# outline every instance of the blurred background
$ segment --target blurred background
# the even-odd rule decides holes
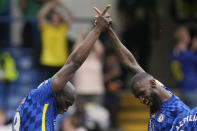
[[[52,76],[55,72],[61,68],[70,53],[85,36],[91,28],[96,14],[91,7],[95,6],[102,10],[106,7],[107,4],[112,4],[109,12],[113,22],[113,27],[125,46],[134,54],[138,62],[147,72],[151,74],[169,88],[183,100],[187,104],[192,108],[197,106],[197,77],[196,72],[197,56],[196,52],[197,48],[197,1],[193,0],[104,0],[58,0],[0,0],[0,131],[7,131],[11,130],[11,123],[17,107],[22,99],[28,94],[31,89],[35,89],[42,81]],[[56,123],[56,131],[146,131],[148,126],[149,110],[131,95],[128,85],[129,81],[132,76],[128,72],[120,63],[112,50],[106,33],[102,33],[99,40],[96,43],[89,57],[77,72],[72,81],[77,90],[77,99],[74,105],[62,116],[58,116]]]

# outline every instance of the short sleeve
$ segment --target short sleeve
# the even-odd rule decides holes
[[[31,91],[30,94],[31,99],[37,101],[43,101],[47,100],[52,97],[53,97],[52,87],[51,82],[51,78],[47,80],[46,80],[39,85],[38,88]]]

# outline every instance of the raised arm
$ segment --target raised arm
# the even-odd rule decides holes
[[[41,8],[41,9],[38,14],[38,18],[39,24],[40,25],[47,23],[46,18],[47,13],[56,5],[56,1],[51,1],[47,3]]]
[[[72,20],[72,15],[71,11],[67,8],[68,7],[64,5],[59,2],[59,3],[64,10],[65,14],[66,14],[66,18],[65,21],[67,25],[70,25]]]
[[[109,37],[112,42],[111,44],[115,53],[118,57],[120,62],[127,68],[132,72],[135,73],[145,72],[140,66],[137,62],[135,58],[131,52],[123,45],[116,34],[111,27],[110,27],[108,31]]]
[[[116,34],[111,27],[109,27],[108,34],[109,34],[109,38],[110,38],[112,42],[112,46],[115,53],[118,57],[120,62],[127,68],[132,72],[136,74],[136,73],[145,72],[139,65],[131,52],[123,45],[119,39]],[[95,8],[93,9],[99,14],[97,15],[101,15],[102,13],[99,9]],[[107,14],[104,16],[108,17],[108,14]],[[96,20],[96,22],[95,25],[97,22]]]
[[[27,1],[25,0],[19,0],[19,4],[18,2],[19,6],[19,8],[22,13],[24,13],[26,9]]]
[[[109,18],[104,18],[104,15],[102,15],[98,18],[98,22],[96,26],[92,29],[81,43],[76,49],[74,49],[70,56],[69,56],[67,61],[63,67],[52,77],[52,88],[53,92],[56,92],[62,89],[67,82],[71,79],[77,69],[81,66],[88,56],[91,50],[99,36],[102,31],[109,27],[111,23],[111,19]],[[108,7],[104,10],[108,10],[109,9],[109,5]]]

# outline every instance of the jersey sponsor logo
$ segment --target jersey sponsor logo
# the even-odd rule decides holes
[[[157,121],[161,123],[162,122],[164,121],[165,117],[165,115],[161,113],[158,118]]]

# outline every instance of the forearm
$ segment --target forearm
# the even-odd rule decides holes
[[[82,42],[80,43],[79,44],[74,50],[69,57],[67,61],[67,62],[74,61],[72,62],[79,64],[77,65],[81,65],[85,60],[88,56],[90,52],[94,45],[94,44],[98,38],[101,32],[100,28],[96,27],[95,26],[89,34],[88,32],[88,34]]]
[[[24,13],[26,9],[27,1],[25,0],[20,0],[19,2],[19,6],[22,13]]]
[[[67,17],[66,16],[66,21],[68,25],[71,23],[72,19],[72,14],[70,10],[65,6],[63,4],[63,8],[65,12]]]
[[[45,18],[47,14],[53,6],[54,6],[52,2],[47,2],[49,3],[45,4],[43,8],[42,7],[38,14],[38,19],[41,20],[45,19]]]
[[[133,55],[121,42],[111,27],[108,31],[109,37],[112,42],[111,44],[115,53],[118,57],[121,63],[130,70],[130,71],[135,73],[144,72],[144,71],[139,65]]]
[[[93,47],[94,44],[98,38],[101,32],[101,31],[98,27],[94,27],[93,29],[79,45],[72,52],[68,58],[67,61],[63,67],[62,67],[60,71],[55,74],[52,79],[53,86],[53,91],[56,92],[62,88],[73,76],[77,69],[81,66],[88,56],[90,52]]]

